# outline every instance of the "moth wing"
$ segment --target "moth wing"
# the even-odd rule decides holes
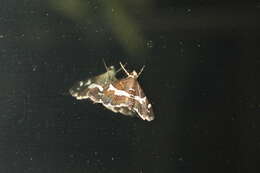
[[[149,101],[145,95],[139,83],[136,81],[133,88],[134,88],[135,91],[134,96],[134,103],[133,110],[137,113],[140,118],[144,120],[151,121],[154,119],[154,115],[151,103]]]
[[[133,104],[134,106],[133,98],[118,94],[118,90],[120,92],[124,92],[125,88],[129,82],[127,78],[125,79],[118,80],[110,84],[106,85],[103,92],[102,103],[106,108],[114,112],[119,112],[125,115],[129,115],[131,116],[135,114],[136,113],[132,111]]]
[[[116,73],[114,69],[112,70],[110,70],[105,73],[95,77],[93,80],[93,83],[88,86],[88,90],[87,94],[88,98],[89,98],[95,103],[100,103],[104,102],[102,100],[104,88],[111,83],[118,80],[117,79],[115,76]]]
[[[101,101],[103,89],[104,86],[112,82],[117,80],[116,76],[115,78],[116,72],[113,66],[111,66],[108,71],[104,73],[89,79],[77,82],[69,91],[72,96],[79,100],[84,99],[90,99],[94,102],[97,103],[101,103]]]
[[[100,85],[93,83],[92,79],[87,79],[89,80],[81,81],[78,82],[69,90],[70,94],[78,100],[87,99],[89,99],[96,103],[100,103],[101,102],[102,94],[103,87]]]
[[[88,98],[87,94],[89,89],[88,88],[91,83],[92,85],[92,80],[90,79],[86,79],[88,80],[79,81],[74,84],[69,90],[70,94],[74,97],[75,97],[80,100],[81,99],[86,99]]]

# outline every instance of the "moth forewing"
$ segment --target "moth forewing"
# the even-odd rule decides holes
[[[91,78],[77,82],[69,91],[72,96],[79,100],[84,99],[88,99],[88,98],[94,102],[95,103],[101,103],[102,94],[104,86],[105,86],[108,84],[117,80],[115,76],[116,75],[116,71],[114,67],[112,66],[108,67],[110,68],[106,68],[107,70],[107,72]]]
[[[108,109],[114,112],[119,113],[126,115],[130,115],[130,116],[135,114],[135,112],[133,112],[131,108],[133,107],[133,98],[130,97],[129,92],[128,94],[125,90],[126,88],[125,82],[127,81],[126,77],[125,79],[118,80],[108,85],[104,88],[102,101],[103,106],[104,106]]]
[[[151,121],[154,119],[154,115],[151,104],[145,95],[139,83],[136,80],[135,87],[133,88],[137,89],[135,91],[134,100],[135,98],[135,103],[133,107],[134,111],[138,114],[138,116],[144,120]]]
[[[113,111],[114,112],[119,112],[125,115],[136,115],[142,119],[145,120],[150,121],[154,119],[153,110],[152,112],[151,106],[143,92],[138,82],[135,78],[131,77],[128,77],[114,82],[110,84],[104,88],[103,96],[102,100],[103,100],[102,104],[107,108]]]
[[[69,92],[72,96],[77,98],[78,99],[83,99],[84,95],[86,95],[86,89],[88,88],[89,84],[93,83],[92,82],[91,79],[86,79],[88,80],[84,80],[76,82],[69,90]]]

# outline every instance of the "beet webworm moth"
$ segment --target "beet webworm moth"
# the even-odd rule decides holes
[[[109,68],[105,65],[107,72],[86,80],[80,81],[73,86],[70,90],[70,94],[75,97],[79,100],[84,99],[89,99],[96,103],[101,103],[105,107],[110,110],[114,112],[118,112],[124,115],[132,116],[136,115],[144,120],[150,121],[154,119],[154,115],[151,104],[148,100],[143,91],[140,85],[137,80],[143,69],[143,67],[138,74],[135,70],[130,74],[120,62],[121,67],[127,75],[127,77],[119,80],[116,78],[116,74],[120,69],[117,72],[114,67],[115,66],[110,66]]]

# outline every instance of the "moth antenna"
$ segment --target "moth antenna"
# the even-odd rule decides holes
[[[106,64],[104,59],[102,58],[103,63],[107,71],[108,71],[108,68]]]
[[[120,72],[122,69],[122,67],[116,71],[116,73]],[[127,63],[126,63],[122,66],[126,66]]]
[[[120,65],[121,67],[128,76],[130,76],[129,72],[127,71],[121,62],[120,61]]]
[[[143,71],[145,67],[145,64],[141,69],[138,74],[138,78],[140,76]]]

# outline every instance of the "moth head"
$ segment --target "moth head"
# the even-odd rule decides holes
[[[134,78],[138,78],[139,75],[138,74],[135,70],[127,76]]]
[[[109,66],[111,67],[107,67],[107,71],[115,71],[115,67],[113,66]]]

